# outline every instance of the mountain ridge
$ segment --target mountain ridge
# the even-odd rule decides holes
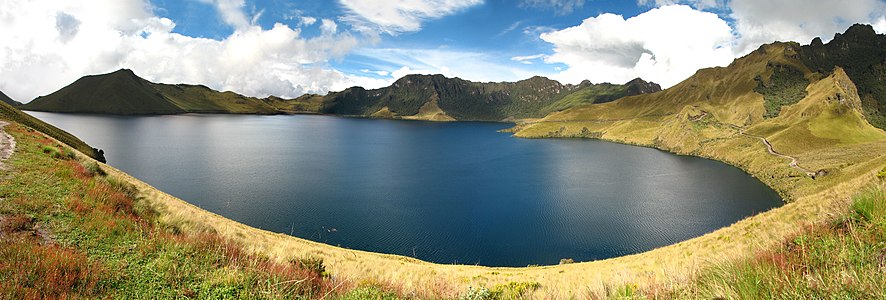
[[[516,82],[475,82],[439,75],[406,75],[387,87],[367,90],[361,87],[352,87],[340,92],[332,92],[324,96],[308,94],[292,99],[285,99],[273,96],[261,99],[245,96],[232,92],[219,92],[202,85],[153,83],[137,76],[132,70],[122,69],[111,73],[85,76],[54,93],[40,97],[21,107],[26,110],[77,113],[96,113],[130,115],[198,113],[273,114],[312,113],[381,118],[445,121],[465,120],[476,121],[499,121],[513,119],[542,117],[550,112],[579,104],[608,102],[625,96],[660,91],[660,85],[637,78],[623,85],[606,83],[596,84],[585,81],[577,85],[565,84],[540,76],[536,76]]]

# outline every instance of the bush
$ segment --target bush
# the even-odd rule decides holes
[[[852,210],[856,216],[868,222],[872,222],[879,218],[882,218],[882,212],[886,211],[886,192],[879,188],[872,188],[870,191],[863,193],[856,198],[852,204]]]
[[[463,300],[488,300],[495,299],[492,294],[487,288],[483,287],[476,288],[476,289],[472,287],[468,287],[468,291],[458,299]]]
[[[880,179],[881,180],[886,180],[886,168],[885,166],[882,170],[877,173],[876,177]]]
[[[91,176],[106,176],[107,174],[96,162],[92,161],[90,162],[85,164],[84,166]]]
[[[297,258],[290,261],[293,264],[297,266],[302,269],[307,270],[321,277],[328,277],[329,275],[326,271],[322,258],[314,257],[308,257],[306,258]]]

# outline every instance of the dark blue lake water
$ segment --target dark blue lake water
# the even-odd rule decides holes
[[[715,161],[674,155],[658,150],[592,140],[547,139],[543,140],[518,139],[497,131],[511,125],[496,123],[441,123],[355,119],[320,116],[260,116],[192,115],[133,117],[28,113],[70,132],[94,146],[105,150],[110,164],[169,193],[208,210],[255,227],[349,248],[411,256],[432,262],[508,266],[556,264],[562,257],[585,261],[637,253],[702,235],[751,215],[781,205],[778,194],[739,169]]]

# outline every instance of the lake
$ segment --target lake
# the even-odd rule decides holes
[[[121,116],[77,115],[27,112],[76,135],[94,147],[104,149],[109,163],[149,184],[207,210],[251,226],[348,248],[409,256],[432,262],[505,266],[548,265],[567,257],[581,262],[641,252],[696,237],[782,204],[779,194],[741,170],[716,161],[667,153],[659,150],[593,140],[561,139],[520,139],[496,131],[512,126],[504,123],[442,123],[341,118],[326,116],[249,116],[227,115]]]

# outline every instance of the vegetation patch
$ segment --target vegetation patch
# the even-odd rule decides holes
[[[809,83],[802,72],[790,66],[782,65],[769,65],[766,70],[771,73],[767,81],[759,74],[755,79],[757,85],[754,89],[754,91],[764,96],[764,104],[766,111],[763,118],[773,118],[779,115],[783,106],[795,104],[807,96],[806,88]]]
[[[886,268],[886,193],[881,185],[864,191],[857,196],[846,213],[828,224],[807,227],[803,232],[785,241],[779,248],[759,253],[754,257],[713,267],[705,271],[685,290],[675,295],[697,298],[776,299],[873,299],[886,297],[886,292],[882,288],[886,282],[886,276],[882,276]]]
[[[184,233],[173,225],[161,223],[150,205],[138,197],[138,191],[130,184],[110,177],[92,160],[81,161],[64,155],[68,149],[18,124],[6,126],[6,131],[16,138],[19,148],[7,162],[13,170],[0,181],[0,257],[0,299],[81,298],[162,299],[231,299],[311,299],[343,297],[347,299],[392,299],[401,297],[383,286],[363,287],[355,291],[346,279],[328,274],[322,259],[311,257],[282,262],[248,252],[240,245],[225,239],[213,232]]]

